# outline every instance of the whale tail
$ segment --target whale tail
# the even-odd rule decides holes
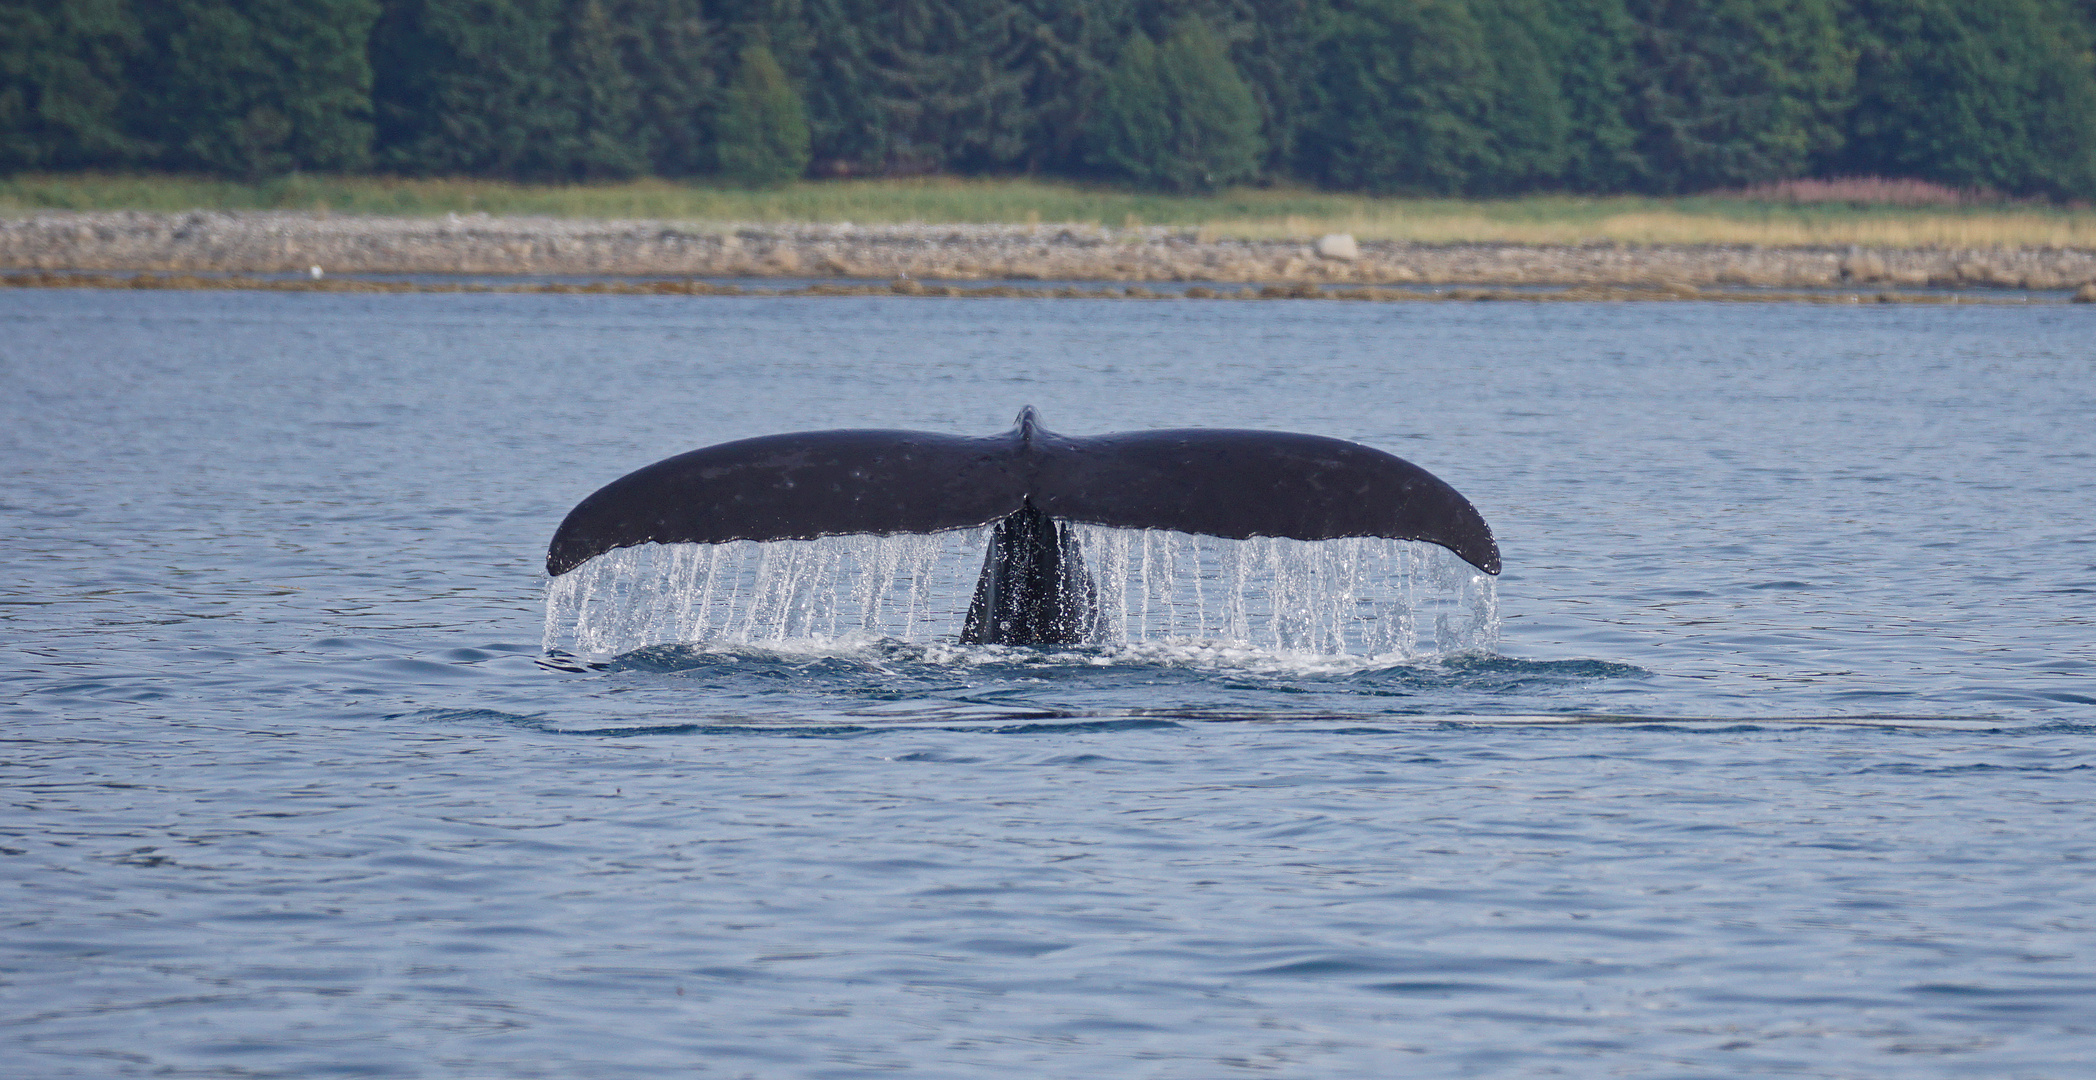
[[[1499,551],[1485,519],[1457,490],[1416,465],[1367,446],[1321,436],[1251,430],[1189,429],[1068,437],[1046,431],[1029,405],[1006,435],[971,438],[892,430],[838,430],[766,436],[691,451],[642,468],[589,495],[568,514],[548,547],[547,572],[558,577],[600,553],[641,544],[812,539],[828,535],[926,533],[996,524],[962,637],[970,643],[1065,644],[1087,639],[1095,624],[1092,583],[1067,526],[1074,523],[1133,529],[1161,529],[1239,539],[1262,536],[1310,540],[1370,536],[1437,543],[1489,575],[1501,572]]]
[[[1068,525],[1051,519],[1028,501],[1017,511],[998,522],[990,534],[983,565],[964,624],[960,640],[970,644],[1070,645],[1093,639],[1097,621],[1096,587]]]

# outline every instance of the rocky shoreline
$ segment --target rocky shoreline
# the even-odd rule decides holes
[[[695,279],[623,278],[513,280],[499,283],[465,277],[403,278],[292,275],[273,277],[152,272],[0,271],[0,288],[25,288],[384,293],[514,293],[676,296],[748,296],[799,297],[892,296],[1006,299],[1199,300],[1473,301],[1541,302],[1682,301],[1833,304],[2043,305],[2058,302],[2024,292],[1989,294],[1968,291],[1835,289],[1807,291],[1719,289],[1707,290],[1680,284],[1656,287],[1587,285],[1552,288],[1471,286],[1420,288],[1315,283],[1169,286],[1093,284],[929,283],[903,277],[886,283],[823,281],[752,286]],[[2096,285],[2085,285],[2071,297],[2077,303],[2096,303]]]
[[[707,225],[684,222],[459,215],[438,218],[357,216],[285,211],[160,213],[99,211],[36,213],[0,218],[0,269],[38,272],[141,271],[204,274],[401,274],[645,276],[853,279],[896,281],[1192,282],[1331,286],[1572,286],[1670,290],[1722,287],[1776,289],[1959,287],[2034,290],[2096,290],[2096,250],[2051,248],[1800,248],[1676,245],[1419,244],[1326,237],[1319,241],[1225,239],[1175,228],[1112,229],[1086,225]]]

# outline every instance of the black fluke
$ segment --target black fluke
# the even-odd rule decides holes
[[[1027,500],[1019,510],[999,521],[990,536],[982,570],[963,627],[961,641],[973,644],[1069,645],[1093,638],[1097,612],[1095,583],[1085,568],[1079,547],[1066,525],[1053,520]]]
[[[596,491],[568,513],[549,547],[546,570],[556,577],[607,551],[647,543],[711,543],[815,538],[827,535],[925,533],[997,523],[962,637],[969,643],[1062,644],[1089,639],[1094,623],[1091,580],[1066,524],[1171,530],[1238,539],[1263,536],[1313,540],[1365,535],[1435,543],[1489,574],[1501,571],[1497,546],[1481,514],[1449,485],[1409,462],[1366,446],[1321,436],[1248,430],[1190,429],[1069,437],[1047,432],[1029,405],[1006,435],[979,439],[890,430],[838,430],[759,437],[693,451],[642,468]]]

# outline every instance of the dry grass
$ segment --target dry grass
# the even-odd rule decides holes
[[[1278,239],[1315,236],[1325,232],[1350,232],[1359,239],[1444,243],[1487,242],[1562,245],[1609,243],[1802,247],[1970,248],[2004,247],[2096,248],[2096,215],[2087,212],[1829,213],[1788,215],[1774,211],[1751,216],[1724,206],[1704,211],[1656,208],[1589,216],[1514,218],[1462,212],[1421,212],[1395,205],[1379,212],[1317,218],[1243,219],[1212,222],[1205,227],[1217,236]]]
[[[1925,180],[1863,176],[1820,178],[1803,178],[1759,184],[1723,194],[1749,200],[1796,203],[1840,203],[1860,205],[1924,206],[1951,206],[1996,204],[2004,200],[1999,194],[1983,188],[1958,189]]]
[[[1893,196],[1919,198],[1899,181],[1829,181],[1827,192],[1803,187],[1681,198],[1535,196],[1498,200],[1377,198],[1281,188],[1234,190],[1210,196],[1174,197],[1028,179],[963,180],[946,178],[802,182],[766,192],[657,180],[585,185],[525,185],[489,181],[297,176],[251,184],[177,176],[23,175],[0,180],[0,214],[55,209],[129,209],[154,211],[273,209],[412,216],[478,212],[568,217],[661,219],[702,222],[1067,223],[1188,228],[1208,238],[1307,238],[1347,231],[1362,239],[1447,243],[1591,244],[1598,243],[1799,246],[2096,248],[2096,210],[2016,203],[1899,205]]]

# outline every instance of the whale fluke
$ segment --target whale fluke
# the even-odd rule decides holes
[[[813,539],[827,535],[925,533],[983,525],[1018,511],[1026,495],[1023,466],[1008,439],[955,437],[909,431],[839,430],[765,436],[722,444],[677,455],[630,473],[589,495],[566,516],[549,546],[546,571],[556,577],[609,550],[647,543],[720,543],[735,540]]]
[[[1096,625],[1096,587],[1084,565],[1081,552],[1066,524],[1058,523],[1028,501],[1019,510],[999,521],[989,538],[983,566],[961,633],[961,641],[977,644],[1069,645],[1090,640]]]
[[[546,570],[556,577],[607,551],[642,544],[812,539],[828,535],[926,533],[997,523],[963,641],[1050,644],[1082,640],[1090,631],[1091,584],[1067,524],[1178,531],[1239,539],[1261,536],[1312,540],[1369,536],[1437,543],[1489,575],[1501,572],[1500,554],[1486,521],[1462,495],[1422,468],[1380,450],[1328,437],[1256,430],[1184,429],[1072,437],[1046,431],[1029,405],[1006,435],[973,438],[894,430],[838,430],[767,436],[713,446],[668,458],[612,482],[580,502],[564,519],[549,547]]]
[[[894,430],[837,430],[767,436],[716,445],[668,458],[614,481],[583,500],[564,519],[549,548],[546,571],[556,577],[609,550],[642,544],[811,539],[828,535],[922,533],[981,526],[1016,513],[1027,500],[1053,520],[1125,528],[1166,529],[1231,538],[1265,536],[1312,540],[1363,535],[1443,545],[1486,574],[1501,571],[1497,546],[1484,519],[1462,495],[1427,471],[1383,451],[1334,438],[1257,430],[1185,429],[1070,437],[1045,431],[1030,406],[1007,435],[973,438]]]

